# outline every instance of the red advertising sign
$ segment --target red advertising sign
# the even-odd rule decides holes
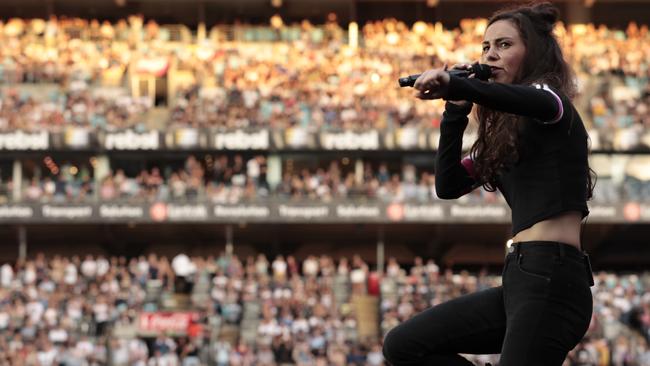
[[[139,314],[138,323],[138,331],[141,333],[163,333],[186,334],[195,320],[198,318],[198,314],[191,312],[144,312]]]

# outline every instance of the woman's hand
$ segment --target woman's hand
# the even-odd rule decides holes
[[[417,91],[414,95],[420,99],[426,100],[444,98],[446,97],[450,78],[449,74],[447,72],[448,69],[446,63],[444,68],[428,70],[421,74],[415,82],[414,87]],[[472,64],[455,64],[451,69],[462,70],[468,70],[472,68]],[[448,101],[448,102],[465,107],[472,103],[464,100],[459,100],[457,101]],[[473,78],[475,75],[471,75],[467,78]]]
[[[428,100],[443,98],[447,95],[448,85],[450,80],[450,76],[447,72],[447,64],[443,68],[427,70],[418,77],[415,82],[413,87],[417,90],[414,95],[419,99]]]

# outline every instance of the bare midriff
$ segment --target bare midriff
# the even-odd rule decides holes
[[[514,243],[528,241],[549,241],[560,242],[572,245],[580,250],[580,227],[582,219],[582,214],[578,211],[568,211],[539,222],[528,228],[517,233],[512,239]]]

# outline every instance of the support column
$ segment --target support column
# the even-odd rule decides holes
[[[355,162],[355,180],[357,184],[363,184],[364,180],[364,162],[362,158],[358,158]]]
[[[13,186],[11,194],[12,201],[20,201],[22,198],[22,163],[19,159],[15,159],[13,163],[12,180]]]
[[[282,161],[281,157],[278,155],[269,155],[267,158],[267,182],[271,191],[275,190],[276,186],[281,183],[283,174]]]
[[[357,23],[355,22],[350,22],[348,26],[348,43],[349,47],[356,50],[358,48],[359,42],[359,27]]]
[[[93,166],[94,172],[93,180],[94,190],[94,197],[97,201],[100,197],[100,190],[102,181],[111,173],[110,161],[107,155],[99,155],[94,158],[94,162]]]
[[[384,272],[385,253],[384,232],[384,227],[380,226],[378,229],[377,250],[376,248],[377,258],[377,272],[381,278]]]
[[[233,228],[232,224],[228,224],[225,228],[226,232],[226,245],[225,249],[227,257],[231,257],[233,253],[234,249],[233,240]]]
[[[25,260],[27,256],[27,242],[26,229],[24,225],[20,225],[19,227],[18,225],[18,245],[19,243],[18,252],[18,258],[19,262],[21,262]]]

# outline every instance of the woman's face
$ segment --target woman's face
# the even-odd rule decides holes
[[[512,83],[519,71],[524,59],[526,52],[526,47],[519,34],[517,27],[510,20],[500,20],[491,24],[486,30],[482,47],[482,62],[492,67],[492,75],[491,79],[496,82],[505,83]]]

